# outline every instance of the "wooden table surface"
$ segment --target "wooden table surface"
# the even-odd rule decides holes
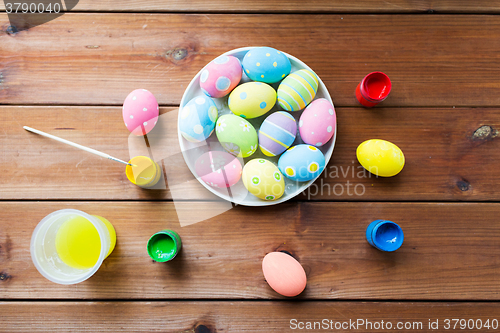
[[[489,324],[492,332],[500,319],[500,138],[500,16],[500,1],[419,0],[363,1],[231,0],[127,0],[101,1],[81,0],[72,11],[52,21],[26,30],[11,27],[6,13],[0,13],[0,291],[0,332],[124,331],[129,332],[279,332],[302,331],[292,324],[326,320],[342,324],[351,321],[392,322],[392,331],[403,331],[396,324],[410,325],[406,331],[430,331],[429,323],[438,321],[437,331],[453,331],[454,319],[465,319],[470,327],[470,319]],[[213,58],[233,48],[265,44],[293,55],[308,64],[323,79],[337,108],[338,132],[334,153],[326,170],[310,190],[283,204],[263,208],[237,207],[224,212],[219,201],[192,178],[178,150],[176,123],[178,102],[192,77]],[[73,208],[108,218],[117,230],[118,246],[93,277],[77,285],[65,286],[52,283],[41,276],[30,259],[29,244],[33,229],[44,216],[62,208]],[[27,125],[127,160],[135,143],[122,123],[121,104],[130,91],[139,88],[149,89],[158,99],[163,124],[154,130],[161,134],[152,153],[164,158],[163,167],[181,178],[168,179],[164,189],[142,190],[127,181],[123,166],[23,131],[22,126]],[[271,251],[287,251],[301,262],[307,272],[308,287],[298,298],[284,299],[266,284],[261,269],[262,258]],[[373,138],[385,139],[397,144],[405,153],[407,164],[400,174],[394,178],[359,177],[355,151],[360,142]],[[388,73],[394,85],[390,97],[375,109],[361,109],[354,99],[354,89],[365,74],[378,70]],[[375,219],[393,220],[403,228],[406,237],[402,248],[393,253],[383,253],[367,244],[363,231]],[[178,258],[167,264],[153,263],[144,247],[150,235],[166,227],[180,232],[184,246]],[[356,330],[370,332],[377,329],[362,325]],[[182,222],[210,217],[199,224]],[[343,326],[335,331],[351,331],[353,326]],[[318,327],[307,332],[329,331]]]

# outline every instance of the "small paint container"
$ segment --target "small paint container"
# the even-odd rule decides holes
[[[31,257],[36,268],[44,277],[53,282],[66,285],[79,283],[86,280],[96,273],[104,261],[111,253],[115,247],[116,241],[116,232],[111,223],[105,218],[95,215],[90,215],[82,211],[71,209],[62,209],[49,214],[38,223],[32,235],[30,247]]]
[[[402,230],[400,226],[392,221],[382,220],[376,220],[369,224],[366,230],[366,237],[369,244],[373,246],[382,251],[391,252],[396,250],[401,247],[404,239],[404,235]]]
[[[155,186],[161,178],[162,170],[156,162],[149,158],[144,156],[137,156],[133,158],[127,163],[135,165],[135,166],[126,165],[126,175],[130,182],[143,188],[149,188]]]
[[[151,236],[147,244],[147,249],[148,253],[152,259],[158,262],[166,262],[171,260],[177,255],[181,248],[181,239],[177,232],[170,230],[163,230],[158,232]]]
[[[360,104],[366,107],[373,107],[387,98],[391,90],[392,85],[390,80],[388,76],[382,72],[372,72],[364,77],[362,81],[357,86],[355,94],[357,99]]]

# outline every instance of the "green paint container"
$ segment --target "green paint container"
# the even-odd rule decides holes
[[[171,230],[163,230],[158,232],[151,236],[147,244],[148,253],[152,259],[158,262],[166,262],[171,260],[177,255],[181,248],[181,239],[179,235],[175,231]]]

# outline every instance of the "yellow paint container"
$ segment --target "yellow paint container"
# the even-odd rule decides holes
[[[147,157],[143,156],[136,156],[128,162],[136,166],[127,165],[126,170],[126,174],[129,181],[136,185],[144,188],[148,188],[152,187],[157,184],[161,177],[162,170],[158,164],[151,159]]]
[[[100,267],[105,259],[114,249],[116,242],[116,233],[114,228],[108,220],[96,215],[91,215],[75,209],[63,209],[49,214],[37,225],[32,236],[30,250],[34,265],[42,275],[51,281],[61,284],[73,284],[82,282],[92,276]]]

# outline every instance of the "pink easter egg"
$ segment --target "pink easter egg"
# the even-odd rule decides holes
[[[242,75],[242,68],[239,59],[233,56],[220,56],[208,64],[202,71],[200,77],[200,86],[203,92],[208,96],[214,98],[218,98],[226,96],[229,93],[237,86],[241,79]]]
[[[296,296],[302,292],[305,289],[307,281],[306,273],[300,263],[291,256],[282,252],[270,252],[264,258],[262,264],[262,268],[264,276],[267,282],[273,290],[282,295],[290,297]]]
[[[224,188],[232,186],[238,182],[241,177],[242,171],[242,166],[239,160],[233,155],[226,152],[218,151],[210,151],[201,155],[195,162],[195,170],[197,175],[207,184],[216,188]]]
[[[153,129],[157,122],[159,114],[159,107],[156,99],[152,93],[144,89],[136,89],[129,94],[125,100],[123,106],[123,110],[122,112],[125,125],[129,131],[135,135],[139,136],[147,134]]]
[[[308,105],[306,109],[303,112],[299,120],[299,129],[300,135],[304,143],[319,147],[327,143],[332,138],[335,133],[336,127],[336,115],[334,107],[329,101],[324,98],[319,98]]]

